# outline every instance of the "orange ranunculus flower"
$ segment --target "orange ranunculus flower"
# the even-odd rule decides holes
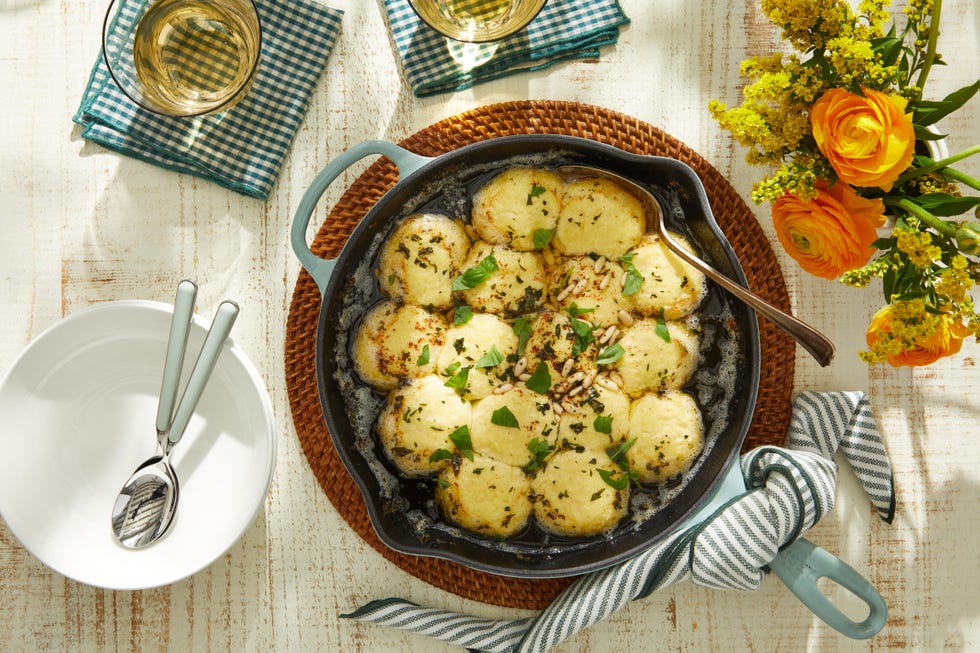
[[[813,134],[819,149],[829,161],[841,181],[859,187],[878,187],[887,192],[895,181],[910,164],[913,157],[915,137],[911,114],[904,113],[908,101],[904,98],[864,89],[865,96],[856,95],[843,89],[830,89],[822,94],[811,107],[810,116]]]
[[[831,280],[868,262],[874,250],[870,245],[878,238],[875,229],[884,223],[884,206],[879,199],[870,200],[858,196],[852,188],[842,183],[830,185],[825,181],[819,181],[814,185],[817,195],[813,199],[805,201],[792,194],[785,195],[775,201],[772,207],[772,215],[777,236],[785,249],[807,272]]]
[[[881,356],[893,367],[908,366],[926,366],[944,357],[956,354],[960,351],[964,339],[971,334],[971,329],[951,315],[947,314],[922,316],[915,326],[905,325],[901,318],[895,316],[896,305],[885,305],[874,314],[866,333],[866,342],[871,351]],[[930,328],[923,328],[923,324],[927,321],[934,321]]]

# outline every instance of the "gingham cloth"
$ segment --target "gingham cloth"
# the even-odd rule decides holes
[[[472,68],[454,57],[451,49],[460,47],[422,22],[406,0],[384,0],[392,33],[406,76],[414,94],[419,97],[468,88],[478,83],[520,72],[538,70],[568,59],[599,59],[601,46],[614,44],[618,38],[620,26],[630,22],[616,0],[550,0],[526,28],[496,43],[466,45],[470,49],[493,51],[489,61]]]
[[[680,530],[629,561],[599,572],[580,577],[538,616],[515,620],[496,620],[476,618],[453,612],[422,607],[406,600],[392,598],[373,601],[345,617],[416,632],[474,650],[501,653],[543,652],[632,602],[685,578],[709,587],[752,591],[762,583],[767,567],[781,547],[794,541],[834,507],[837,468],[833,458],[839,448],[868,494],[880,517],[889,524],[896,509],[890,464],[866,398],[860,392],[802,393],[794,403],[787,448],[767,446],[752,450],[741,458],[741,471],[749,491],[726,504],[706,521]]]
[[[174,118],[161,116],[136,106],[114,83],[100,54],[73,120],[83,127],[82,136],[113,150],[170,169],[208,179],[239,192],[261,199],[268,197],[340,30],[342,11],[326,7],[313,0],[255,0],[262,26],[262,45],[258,72],[247,95],[228,111],[204,117]]]

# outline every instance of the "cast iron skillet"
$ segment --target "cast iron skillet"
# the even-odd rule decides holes
[[[378,248],[399,220],[421,210],[442,211],[454,216],[467,216],[471,191],[501,169],[515,165],[555,166],[572,163],[596,166],[624,175],[651,190],[663,207],[670,227],[685,234],[705,260],[743,285],[747,282],[734,252],[714,220],[701,181],[690,167],[670,158],[635,155],[588,139],[554,135],[521,135],[484,140],[433,158],[419,156],[391,143],[372,140],[350,148],[321,171],[301,201],[292,229],[292,249],[323,293],[317,332],[316,365],[320,401],[334,446],[364,496],[370,519],[380,538],[393,549],[404,553],[449,559],[475,569],[513,577],[544,578],[577,575],[599,570],[627,559],[678,528],[695,524],[745,488],[736,461],[754,411],[760,372],[759,332],[755,313],[712,286],[699,312],[702,331],[702,366],[687,390],[694,395],[705,417],[706,451],[676,487],[639,495],[640,506],[652,515],[637,524],[627,518],[610,536],[566,541],[533,528],[502,544],[452,526],[440,517],[432,499],[431,481],[409,481],[399,478],[388,464],[374,434],[374,422],[384,398],[359,381],[350,364],[349,340],[358,320],[380,296],[372,273]],[[852,637],[870,637],[884,625],[885,603],[870,584],[855,571],[820,548],[821,555],[808,552],[786,571],[791,589],[832,626]],[[353,231],[337,259],[322,259],[310,251],[305,236],[315,205],[331,182],[353,164],[369,155],[385,155],[396,164],[401,180],[373,206]],[[829,603],[814,581],[829,575],[867,602],[872,612],[864,622],[854,623]]]

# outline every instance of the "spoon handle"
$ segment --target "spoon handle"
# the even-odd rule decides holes
[[[833,343],[824,335],[806,323],[778,308],[727,277],[687,251],[666,234],[666,229],[662,229],[660,236],[677,256],[699,270],[712,280],[746,304],[753,308],[790,336],[815,358],[821,366],[828,366],[833,358],[835,351]]]
[[[176,411],[168,433],[169,449],[180,440],[197,405],[216,363],[217,359],[239,313],[239,306],[233,301],[225,300],[219,306]]]
[[[192,281],[183,279],[177,287],[173,313],[168,341],[156,419],[156,428],[159,435],[169,429],[175,406],[178,388],[197,291],[197,285]]]

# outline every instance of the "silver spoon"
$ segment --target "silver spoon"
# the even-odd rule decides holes
[[[220,304],[175,413],[173,409],[196,295],[196,287],[192,282],[184,281],[178,287],[167,352],[156,423],[158,446],[157,454],[141,464],[123,486],[113,507],[112,528],[117,539],[124,547],[136,549],[144,547],[158,540],[168,529],[172,523],[179,495],[179,481],[169,459],[170,452],[182,436],[201,396],[239,311],[237,304],[226,300]]]
[[[659,236],[672,252],[746,304],[753,308],[794,339],[822,366],[829,365],[834,355],[835,349],[833,343],[824,335],[804,322],[778,308],[727,277],[687,250],[672,238],[667,229],[660,204],[650,192],[631,180],[609,171],[582,165],[566,165],[558,167],[557,172],[564,177],[576,179],[592,177],[602,177],[614,180],[631,190],[646,206],[650,215],[655,216],[654,225]]]

